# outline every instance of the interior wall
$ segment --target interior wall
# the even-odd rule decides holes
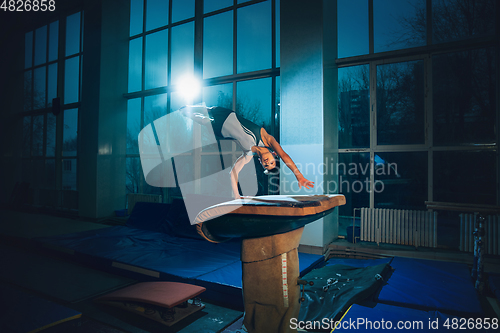
[[[323,87],[324,143],[325,172],[323,178],[323,188],[325,193],[329,193],[330,188],[335,189],[336,186],[331,187],[326,184],[338,184],[337,164],[338,158],[338,69],[335,61],[338,53],[337,32],[337,0],[323,0],[323,7]],[[338,238],[339,233],[338,208],[332,213],[325,218],[324,227],[323,245],[326,245]],[[339,191],[331,193],[335,194]]]
[[[9,20],[5,20],[0,27],[2,34],[0,45],[1,52],[0,61],[0,146],[0,203],[5,204],[9,201],[16,182],[22,180],[21,156],[22,150],[22,136],[23,125],[21,117],[16,117],[16,113],[23,108],[23,76],[20,74],[24,65],[24,34],[21,30],[19,22],[15,23]]]
[[[91,218],[100,218],[114,215],[115,210],[125,208],[125,169],[127,105],[123,93],[127,91],[128,59],[129,6],[124,6],[120,0],[108,0],[101,3],[101,7],[97,6],[88,8],[85,12],[85,30],[84,61],[82,79],[82,104],[80,114],[79,171],[79,215]]]

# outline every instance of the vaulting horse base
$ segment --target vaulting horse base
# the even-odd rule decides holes
[[[224,241],[232,237],[243,237],[241,255],[243,279],[243,294],[245,313],[243,323],[249,333],[275,333],[296,332],[290,328],[290,319],[298,317],[300,308],[300,288],[298,284],[299,272],[298,247],[305,225],[331,213],[336,206],[345,204],[345,197],[341,195],[317,195],[313,196],[269,196],[246,198],[241,201],[237,200],[207,208],[199,214],[196,221],[199,233],[206,239],[212,242]],[[242,206],[232,211],[236,203]]]

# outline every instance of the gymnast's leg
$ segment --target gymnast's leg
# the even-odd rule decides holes
[[[187,105],[189,106],[184,106],[179,109],[183,115],[184,116],[191,119],[196,122],[202,125],[206,125],[208,124],[213,120],[209,115],[206,107],[204,106],[199,105],[193,106]]]

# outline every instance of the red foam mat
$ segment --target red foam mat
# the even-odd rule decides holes
[[[126,301],[147,303],[163,307],[172,308],[188,300],[197,296],[206,290],[206,288],[198,286],[183,283],[171,282],[143,282],[113,292],[98,298],[96,301]]]

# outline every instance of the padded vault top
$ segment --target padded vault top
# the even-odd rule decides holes
[[[346,201],[344,195],[335,194],[333,195],[295,195],[291,196],[285,195],[270,195],[254,197],[246,197],[242,199],[233,200],[209,207],[201,211],[196,218],[195,223],[204,222],[226,214],[253,215],[280,216],[305,216],[318,214],[340,205],[344,205]]]

